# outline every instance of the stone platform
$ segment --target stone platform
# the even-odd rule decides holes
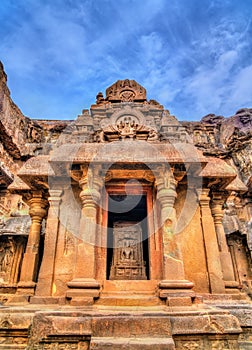
[[[111,349],[115,350],[120,349],[134,350],[141,349],[175,350],[190,349],[208,350],[213,349],[248,349],[251,344],[248,332],[252,319],[249,305],[245,302],[235,303],[230,301],[228,305],[219,302],[218,308],[212,302],[208,304],[198,304],[188,307],[169,307],[164,305],[144,306],[125,306],[95,304],[89,307],[75,307],[68,305],[44,305],[32,304],[11,306],[2,306],[0,310],[0,349],[20,349],[33,350],[52,349],[57,350],[62,349],[95,350]],[[242,330],[240,326],[242,317],[245,332],[240,336]],[[238,341],[239,335],[241,341],[239,346]]]

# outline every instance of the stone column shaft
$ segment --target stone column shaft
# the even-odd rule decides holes
[[[75,278],[88,278],[95,279],[95,251],[97,222],[97,205],[95,199],[100,199],[100,194],[94,190],[85,190],[84,188],[80,195],[82,202],[82,211],[80,223],[80,241],[78,245],[78,249],[76,266],[75,273]]]
[[[162,228],[163,250],[163,280],[158,284],[161,290],[160,297],[168,297],[173,292],[181,292],[192,288],[193,284],[185,279],[185,275],[182,254],[176,234],[176,212],[174,207],[174,203],[177,195],[176,190],[177,181],[173,178],[172,174],[167,173],[164,178],[158,178],[156,182],[157,186],[157,198],[159,201],[161,208],[161,222]]]
[[[100,187],[99,168],[94,171],[90,170],[92,179],[88,182],[87,173],[87,169],[84,169],[82,178],[79,183],[79,184],[82,189],[80,196],[82,204],[82,209],[79,232],[79,240],[77,248],[77,254],[74,277],[72,281],[68,282],[68,290],[66,296],[71,299],[71,303],[75,305],[91,303],[93,302],[93,298],[99,297],[99,291],[100,285],[96,280],[96,246],[97,224],[97,204],[100,199],[100,193],[99,191]]]
[[[205,245],[206,257],[208,270],[210,293],[224,293],[225,289],[222,272],[217,239],[213,219],[209,205],[210,199],[208,196],[209,192],[209,189],[204,189],[198,191],[199,201],[201,212],[201,219],[202,231]]]
[[[43,258],[40,269],[38,281],[36,289],[36,296],[51,296],[53,291],[54,268],[55,266],[55,258],[57,246],[57,242],[59,225],[59,215],[61,199],[62,190],[50,190],[50,197],[48,198],[49,204],[48,214],[47,218],[46,227],[44,247],[44,253]]]
[[[231,255],[228,246],[224,229],[222,222],[223,218],[223,211],[222,207],[224,203],[224,198],[223,200],[221,194],[217,193],[213,193],[213,196],[211,204],[211,210],[214,221],[214,224],[218,242],[220,258],[222,269],[223,276],[225,283],[226,288],[236,288],[239,283],[235,281],[235,277],[233,265]]]
[[[20,279],[18,286],[18,292],[23,293],[22,288],[26,288],[29,293],[33,294],[34,289],[38,270],[39,249],[41,229],[42,220],[46,216],[47,210],[47,206],[48,202],[43,198],[41,193],[37,193],[35,192],[29,202],[30,209],[29,212],[32,221],[28,238],[26,249],[24,256],[21,270]],[[31,289],[29,292],[29,287]]]

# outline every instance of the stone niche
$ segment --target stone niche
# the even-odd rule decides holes
[[[113,226],[113,253],[112,264],[110,270],[110,275],[109,279],[114,280],[143,280],[147,279],[146,273],[145,262],[143,259],[142,234],[142,227],[136,222],[132,222],[127,221],[123,222],[115,222]]]
[[[0,230],[0,288],[1,292],[11,291],[15,291],[20,275],[22,261],[26,246],[30,223],[30,217],[28,216],[19,217],[15,217],[9,218],[6,222],[2,222]]]

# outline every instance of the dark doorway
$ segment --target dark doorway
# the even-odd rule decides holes
[[[138,223],[141,227],[142,231],[142,239],[143,259],[145,263],[146,273],[146,278],[149,279],[149,259],[148,236],[147,211],[147,199],[145,194],[141,195],[112,194],[110,194],[108,198],[108,219],[107,242],[107,269],[106,278],[109,279],[113,256],[113,230],[115,223],[120,222],[134,222]]]

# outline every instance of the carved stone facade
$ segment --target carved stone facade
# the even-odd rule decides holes
[[[1,64],[0,71],[1,86],[0,95],[0,156],[0,301],[4,305],[0,313],[0,349],[147,349],[239,349],[247,349],[251,346],[252,328],[251,304],[252,286],[251,260],[252,256],[252,109],[242,109],[230,118],[209,114],[199,122],[180,122],[155,100],[147,100],[146,89],[133,80],[119,80],[107,88],[105,98],[100,91],[89,111],[84,109],[75,121],[35,121],[25,117],[12,101],[6,83],[7,77]]]

